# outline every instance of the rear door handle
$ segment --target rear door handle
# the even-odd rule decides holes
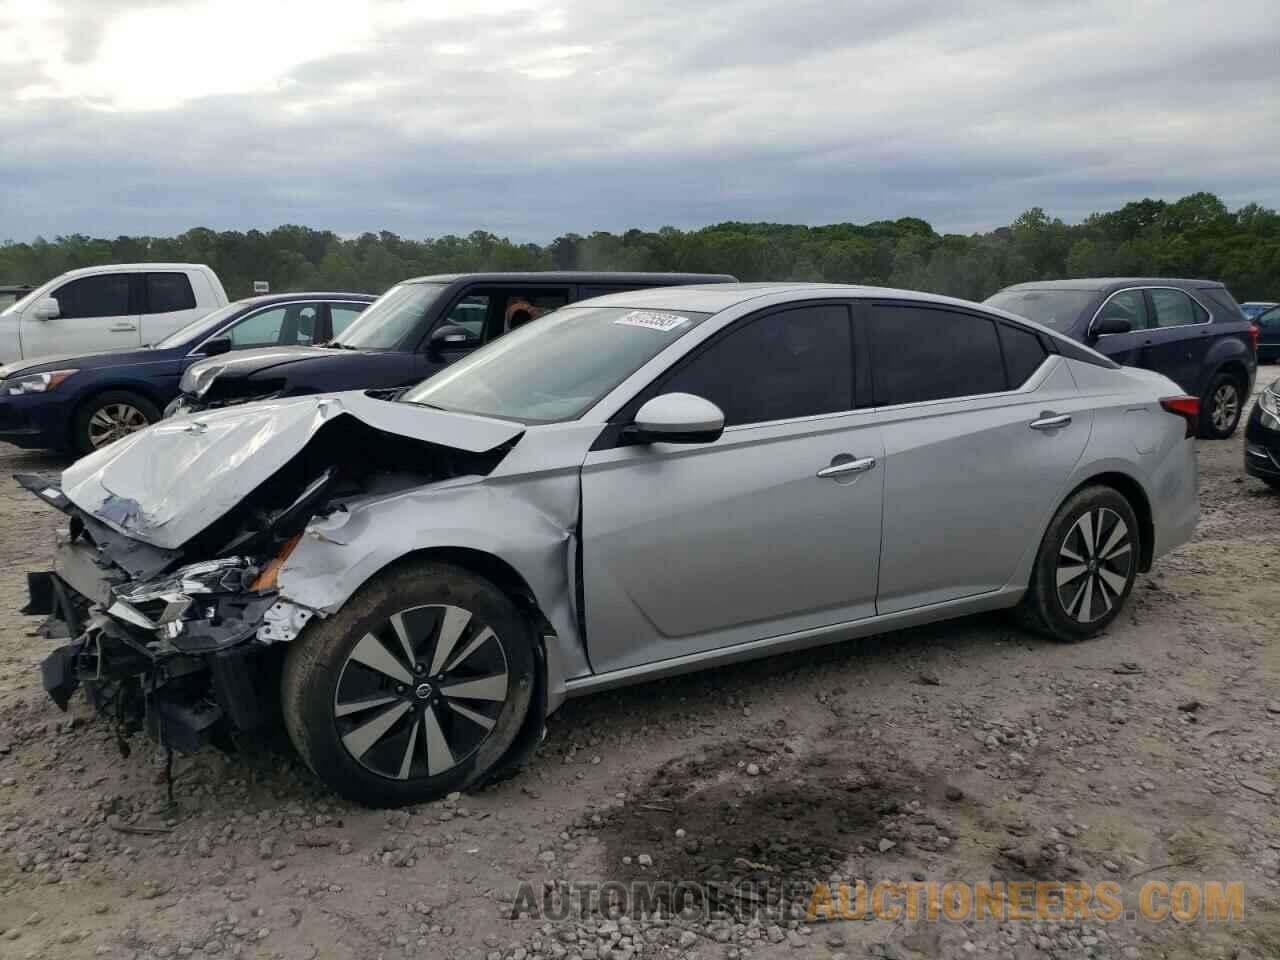
[[[833,464],[818,471],[816,476],[820,478],[833,478],[866,472],[874,468],[877,462],[873,456],[867,458],[855,459]]]
[[[1059,415],[1048,413],[1040,418],[1031,422],[1029,425],[1031,429],[1040,430],[1050,430],[1067,426],[1073,421],[1070,415]]]

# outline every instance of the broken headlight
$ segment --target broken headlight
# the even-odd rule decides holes
[[[196,563],[179,569],[167,578],[133,586],[115,594],[115,602],[107,611],[122,620],[150,630],[158,630],[180,623],[194,604],[198,604],[200,597],[216,594],[244,594],[261,571],[247,558],[233,557]],[[203,619],[207,611],[197,610],[194,619]],[[168,634],[179,632],[180,626],[164,631]]]

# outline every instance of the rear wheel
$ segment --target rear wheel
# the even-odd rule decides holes
[[[529,708],[535,675],[534,637],[527,619],[497,587],[477,575],[450,565],[410,564],[377,578],[353,597],[336,615],[315,625],[289,646],[282,681],[282,699],[287,729],[302,758],[331,788],[348,799],[376,807],[428,801],[475,783],[495,766],[515,740]]]
[[[1208,439],[1224,439],[1231,436],[1236,429],[1242,412],[1244,399],[1244,388],[1240,381],[1232,374],[1219,374],[1211,382],[1209,388],[1201,402],[1200,437]]]
[[[1133,587],[1139,555],[1139,525],[1130,503],[1112,487],[1088,486],[1075,493],[1062,505],[1046,530],[1034,567],[1030,585],[1016,612],[1025,625],[1057,640],[1069,642],[1086,639],[1102,630],[1119,614]]]
[[[78,455],[84,455],[106,446],[127,435],[142,429],[160,419],[160,412],[152,402],[142,395],[129,391],[108,391],[91,398],[77,411],[72,428],[72,444]]]

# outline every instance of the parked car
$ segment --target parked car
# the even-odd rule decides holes
[[[1264,301],[1249,301],[1241,304],[1241,309],[1247,319],[1256,320],[1259,315],[1280,305],[1280,303]]]
[[[747,284],[640,290],[568,305],[498,340],[394,400],[368,390],[275,400],[160,423],[51,477],[18,478],[35,495],[73,518],[50,571],[30,574],[30,612],[50,616],[45,633],[70,639],[43,663],[44,686],[63,707],[78,685],[121,725],[138,724],[176,749],[193,749],[225,732],[258,728],[281,701],[286,726],[303,759],[340,795],[372,805],[417,802],[476,784],[518,764],[540,740],[546,715],[572,695],[986,610],[1015,607],[1026,623],[1061,641],[1083,640],[1108,626],[1124,606],[1139,572],[1192,535],[1198,515],[1194,434],[1198,403],[1160,373],[1125,368],[1055,332],[986,307],[922,293],[829,285]]]
[[[1256,315],[1252,321],[1258,329],[1258,343],[1257,354],[1259,362],[1268,362],[1280,359],[1280,304]]]
[[[229,302],[218,277],[209,266],[194,264],[143,263],[103,265],[69,271],[45,283],[0,312],[0,364],[47,355],[130,350],[155,342]]]
[[[0,285],[0,310],[4,309],[30,293],[33,288],[29,285],[16,284],[14,285]]]
[[[177,395],[182,372],[203,358],[270,344],[278,346],[321,343],[351,323],[375,297],[363,294],[335,293],[295,293],[251,298],[231,303],[187,325],[149,348],[132,351],[19,361],[0,368],[0,439],[21,447],[67,450],[84,455],[160,419],[162,408]]]
[[[696,283],[733,282],[729,275],[577,272],[537,272],[533,273],[484,273],[425,276],[405,281],[388,290],[356,324],[334,339],[334,349],[298,348],[256,351],[195,365],[187,373],[181,385],[182,396],[165,413],[189,412],[267,398],[362,388],[399,388],[418,383],[484,344],[549,311],[578,300],[631,289]]]
[[[1159,278],[1106,278],[1031,282],[1007,287],[984,302],[1031,319],[1092,347],[1121,364],[1149,369],[1165,374],[1189,394],[1201,399],[1200,436],[1213,439],[1228,438],[1235,430],[1256,375],[1258,330],[1243,317],[1238,305],[1224,285],[1212,281]]]
[[[1244,460],[1246,473],[1264,481],[1270,487],[1280,490],[1280,379],[1273,382],[1261,391],[1248,420],[1245,433],[1245,453]]]

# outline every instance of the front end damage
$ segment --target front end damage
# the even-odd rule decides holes
[[[518,427],[505,438],[480,431],[466,446],[500,442],[482,451],[419,439],[385,429],[376,416],[353,416],[351,406],[386,403],[363,397],[351,400],[304,398],[313,415],[293,432],[274,426],[268,438],[252,417],[237,427],[231,410],[225,422],[171,421],[135,436],[159,433],[128,456],[85,458],[59,478],[22,475],[18,483],[70,518],[57,540],[52,570],[30,573],[27,614],[46,616],[41,634],[66,641],[41,664],[45,690],[64,711],[78,688],[97,711],[114,725],[124,753],[131,734],[141,731],[166,748],[189,753],[210,745],[229,747],[237,736],[274,722],[283,649],[313,617],[331,614],[355,587],[318,594],[302,603],[280,588],[284,566],[305,537],[313,548],[343,549],[316,528],[339,526],[378,502],[441,485],[473,485],[492,471],[519,439]],[[227,450],[256,443],[270,455],[240,457],[234,476],[208,477]],[[151,484],[159,495],[140,495],[138,484]],[[193,490],[196,502],[182,502],[182,488]],[[295,423],[297,410],[290,408],[284,421]],[[224,449],[211,461],[209,450]]]

